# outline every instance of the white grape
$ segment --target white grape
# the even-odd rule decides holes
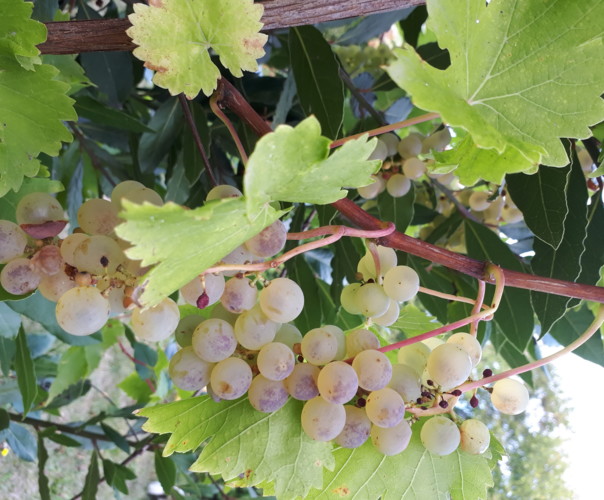
[[[410,425],[406,420],[402,420],[400,423],[393,427],[385,428],[373,426],[370,434],[372,443],[376,449],[384,455],[391,456],[400,453],[406,449],[410,441],[412,433]]]
[[[282,343],[276,342],[272,342],[263,346],[258,353],[257,362],[258,369],[262,375],[268,379],[278,381],[283,380],[291,374],[295,365],[295,356],[293,352],[289,347]]]
[[[238,319],[239,315],[225,309],[221,303],[217,303],[212,309],[210,314],[210,318],[222,319],[234,326],[237,319]]]
[[[180,319],[174,333],[176,342],[182,347],[187,347],[192,345],[192,337],[196,327],[205,319],[201,315],[191,314]]]
[[[214,363],[221,361],[229,357],[234,353],[237,346],[237,341],[235,337],[233,327],[226,321],[219,319],[209,319],[202,322],[196,327],[192,336],[192,346],[197,356],[207,362]]]
[[[234,265],[239,265],[248,263],[252,263],[258,261],[258,257],[249,252],[244,245],[240,245],[227,255],[220,260],[221,264]],[[231,277],[236,275],[240,271],[234,270],[229,271],[221,271],[222,275]]]
[[[411,133],[400,141],[397,148],[399,155],[404,159],[415,157],[421,153],[422,149],[422,143],[423,137],[419,134],[415,133]]]
[[[346,414],[345,407],[340,404],[334,404],[326,401],[320,396],[307,401],[304,406],[301,415],[302,428],[308,436],[317,441],[329,441],[333,439],[342,432],[346,421]]]
[[[83,231],[89,234],[97,234],[108,235],[112,233],[115,228],[121,221],[118,215],[118,211],[115,205],[108,200],[100,199],[90,199],[83,203],[78,210],[77,216],[78,224]]]
[[[361,283],[353,283],[343,287],[340,297],[340,301],[342,306],[348,313],[353,314],[361,314],[361,309],[357,306],[357,302],[355,298],[356,292],[361,287]]]
[[[216,365],[207,362],[199,358],[190,346],[183,348],[176,352],[170,360],[168,368],[168,373],[174,385],[183,390],[194,391],[202,389],[209,383],[212,369]]]
[[[291,324],[287,323],[281,325],[276,334],[273,342],[279,342],[286,345],[293,350],[295,344],[300,344],[302,341],[302,335],[299,329]]]
[[[384,388],[390,381],[392,373],[392,366],[386,355],[376,350],[365,350],[355,356],[352,366],[357,373],[359,381],[359,386],[370,391],[375,391]]]
[[[461,449],[467,453],[475,455],[482,454],[488,449],[490,442],[490,433],[486,425],[482,422],[476,419],[468,419],[463,422],[460,427]]]
[[[0,273],[0,282],[3,288],[8,292],[14,295],[23,295],[35,290],[41,281],[41,275],[34,270],[28,258],[17,258],[12,260],[4,266]]]
[[[389,326],[393,324],[398,320],[400,313],[400,307],[396,300],[390,300],[388,308],[384,314],[371,318],[374,323],[381,326]]]
[[[174,301],[170,298],[166,298],[155,306],[144,310],[139,308],[135,308],[132,313],[131,320],[131,326],[135,335],[140,338],[149,341],[160,341],[169,337],[175,330],[178,324],[180,317],[180,313],[178,307]]]
[[[135,181],[124,181],[116,186],[112,192],[111,199],[111,203],[115,205],[118,210],[123,210],[123,200],[127,200],[133,203],[142,204],[145,202],[158,206],[163,206],[163,201],[160,195],[154,191]]]
[[[489,208],[491,204],[489,200],[491,193],[484,191],[473,191],[468,200],[468,203],[471,209],[475,211],[483,211]]]
[[[416,370],[410,366],[402,364],[393,364],[392,369],[392,375],[388,386],[398,392],[406,403],[413,402],[417,400],[421,395],[421,381],[420,376]]]
[[[269,319],[262,311],[257,304],[251,309],[241,314],[237,319],[234,326],[234,331],[238,342],[245,348],[251,350],[259,350],[265,345],[272,342],[280,325]]]
[[[182,298],[189,304],[202,309],[217,302],[221,297],[225,288],[225,281],[222,275],[209,273],[200,275],[195,278],[181,288],[180,291]]]
[[[286,404],[289,396],[283,381],[278,381],[269,379],[260,374],[252,380],[248,390],[248,399],[251,405],[258,411],[266,413],[275,412]]]
[[[88,272],[96,275],[109,274],[113,274],[120,265],[124,264],[127,259],[124,253],[115,240],[105,235],[95,235],[83,240],[73,251],[73,258],[74,266],[81,272]]]
[[[373,332],[365,329],[357,329],[348,333],[346,337],[346,357],[353,357],[363,351],[372,349],[374,350],[380,347],[379,339],[377,337]]]
[[[424,342],[416,342],[414,343],[400,348],[397,355],[397,359],[400,364],[408,365],[412,368],[420,375],[426,367],[429,354],[430,354],[431,350]]]
[[[346,356],[346,337],[342,329],[334,325],[325,325],[320,328],[325,329],[332,333],[336,338],[338,347],[334,360],[343,360]]]
[[[380,265],[380,275],[382,276],[390,269],[397,265],[397,257],[396,252],[392,248],[381,246],[377,246],[377,252]],[[357,272],[361,273],[365,281],[372,279],[374,280],[378,278],[376,270],[374,255],[368,250],[365,255],[360,259],[357,268]]]
[[[53,302],[57,302],[64,293],[76,286],[75,282],[68,277],[64,272],[59,272],[50,276],[43,276],[38,286],[38,289],[42,296]]]
[[[365,409],[368,417],[374,425],[387,428],[393,427],[401,422],[405,413],[405,404],[400,394],[390,387],[385,387],[379,390],[371,392],[367,398]]]
[[[227,281],[224,287],[224,290],[220,298],[220,300],[225,309],[233,313],[239,314],[246,310],[250,309],[256,304],[258,292],[255,286],[248,278],[243,277],[241,278],[233,278]]]
[[[33,269],[39,274],[43,276],[51,276],[60,272],[64,267],[59,247],[55,245],[45,245],[35,253],[31,259],[30,263]]]
[[[386,184],[386,189],[391,196],[397,198],[401,197],[407,194],[410,190],[412,184],[409,178],[402,174],[393,174],[388,180]]]
[[[80,336],[89,335],[96,332],[104,326],[109,317],[110,311],[110,306],[108,300],[103,296],[99,290],[93,287],[76,287],[69,290],[62,295],[57,302],[55,311],[57,321],[61,328],[70,334]]]
[[[219,398],[227,400],[234,400],[246,393],[252,381],[252,371],[249,365],[241,359],[231,357],[217,363],[214,367],[211,374],[210,384],[213,391]]]
[[[466,381],[469,376],[472,369],[472,360],[466,351],[458,345],[446,343],[433,349],[428,358],[427,367],[431,379],[437,384],[441,386],[444,391],[450,390]]]
[[[526,387],[522,382],[514,379],[507,378],[498,381],[494,384],[491,396],[491,401],[494,407],[502,413],[510,415],[516,415],[525,411],[528,405],[530,396]]]
[[[388,149],[388,156],[392,156],[396,154],[398,146],[400,142],[400,138],[394,133],[387,133],[380,135],[378,139],[386,145]]]
[[[375,148],[371,154],[367,159],[370,160],[377,160],[381,161],[385,160],[388,156],[388,146],[384,142],[379,139],[377,139]]]
[[[230,198],[234,198],[241,197],[242,193],[240,190],[233,186],[225,184],[221,184],[223,185],[218,185],[212,188],[208,193],[205,201],[208,202],[215,200]]]
[[[336,443],[345,448],[356,448],[360,446],[368,439],[371,429],[371,422],[367,416],[364,409],[348,405],[345,406],[346,415],[346,419],[344,427],[340,434],[334,439]]]
[[[386,189],[386,183],[384,179],[381,175],[374,174],[370,176],[374,181],[373,183],[366,186],[360,187],[357,190],[360,196],[367,200],[370,200],[375,198]]]
[[[442,456],[448,455],[454,452],[460,444],[461,438],[459,429],[455,423],[448,418],[440,415],[433,417],[426,421],[420,432],[421,442],[428,451],[434,454]]]
[[[321,328],[315,328],[306,333],[301,342],[301,351],[304,358],[310,363],[316,365],[323,365],[328,363],[334,359],[338,351],[338,343],[337,338],[331,331]]]
[[[420,284],[418,275],[416,271],[410,267],[406,266],[396,266],[387,271],[384,276],[383,289],[386,295],[390,298],[399,302],[404,302],[413,298],[418,292]]]
[[[426,154],[433,150],[438,151],[443,151],[451,140],[451,135],[447,127],[443,128],[445,129],[440,130],[429,136],[424,139],[422,143],[422,154]]]
[[[358,378],[354,369],[348,364],[342,361],[335,361],[328,364],[322,368],[319,374],[317,384],[320,395],[327,401],[338,404],[345,404],[355,396],[358,389]]]
[[[64,261],[71,266],[75,267],[75,260],[74,253],[77,247],[85,240],[89,239],[88,235],[81,233],[74,233],[67,236],[61,243],[60,249],[61,255]]]
[[[18,202],[16,209],[16,220],[19,225],[24,224],[42,224],[49,221],[55,221],[64,219],[64,211],[59,202],[50,194],[38,192],[34,192],[26,195]]]
[[[368,317],[380,316],[386,313],[390,304],[390,299],[385,293],[382,286],[376,283],[365,283],[356,291],[355,296],[356,304],[362,314]]]
[[[282,221],[276,219],[276,221],[261,231],[261,232],[245,242],[245,246],[247,250],[257,257],[266,258],[274,256],[284,248],[286,242],[287,230]]]
[[[259,295],[259,304],[265,314],[272,320],[279,323],[288,323],[298,317],[302,310],[304,305],[304,296],[302,290],[299,285],[289,278],[276,278],[271,281],[268,286],[261,291]]]
[[[418,158],[413,157],[408,159],[403,162],[403,172],[406,177],[414,180],[419,178],[426,173],[426,167],[424,162]]]
[[[439,337],[435,336],[424,340],[421,342],[425,345],[430,349],[430,351],[441,345],[445,343],[446,342]]]
[[[111,194],[111,202],[115,205],[117,209],[121,209],[121,200],[128,192],[145,188],[143,184],[137,181],[131,180],[128,180],[121,182],[114,187]]]
[[[0,220],[0,264],[6,263],[13,259],[23,255],[27,242],[27,235],[18,225],[10,221],[4,220]]]
[[[294,399],[306,401],[311,399],[319,395],[319,391],[317,386],[317,382],[320,371],[320,368],[314,365],[307,363],[296,364],[292,372],[285,380],[285,385],[288,392]]]
[[[449,337],[446,342],[452,344],[458,345],[467,352],[471,359],[473,367],[476,367],[480,361],[482,356],[482,348],[476,337],[464,332],[458,332]]]

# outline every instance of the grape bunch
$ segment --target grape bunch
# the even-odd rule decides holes
[[[400,311],[400,303],[411,300],[417,293],[419,289],[419,275],[410,267],[397,265],[397,254],[392,248],[377,246],[375,250],[375,257],[369,250],[360,260],[357,267],[357,271],[363,282],[346,285],[341,294],[341,304],[346,311],[352,314],[361,314],[371,319],[373,323],[382,326],[390,326],[398,319]]]

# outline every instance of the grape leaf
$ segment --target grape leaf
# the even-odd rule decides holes
[[[241,473],[244,484],[255,485],[265,482],[273,482],[277,497],[289,498],[306,497],[310,489],[321,487],[324,467],[333,468],[332,446],[328,443],[313,441],[302,432],[300,421],[302,402],[291,399],[281,410],[269,414],[261,413],[252,408],[246,399],[216,403],[207,396],[203,396],[143,409],[138,414],[150,419],[142,426],[147,432],[172,433],[162,453],[167,457],[175,452],[185,452],[196,449],[207,440],[198,459],[191,467],[192,471],[219,474],[227,481],[237,478]]]
[[[397,320],[390,328],[401,330],[407,338],[410,338],[427,332],[433,330],[442,326],[442,324],[436,320],[436,318],[421,310],[412,304],[405,304],[400,310],[399,318]]]
[[[604,2],[597,0],[578,2],[551,1],[547,5],[537,2],[508,2],[504,0],[494,0],[486,4],[483,0],[428,1],[429,27],[436,35],[440,46],[448,49],[451,56],[451,66],[443,71],[429,66],[410,48],[394,50],[398,59],[387,69],[394,81],[411,94],[416,105],[427,110],[439,112],[446,123],[468,129],[477,147],[522,159],[522,171],[532,170],[539,163],[554,166],[564,166],[569,162],[559,137],[585,138],[591,135],[588,126],[604,120],[604,103],[600,97],[604,90],[604,66],[599,63],[603,48],[601,24],[594,20],[604,18]],[[511,167],[499,162],[481,175],[501,178]],[[520,171],[519,165],[511,165],[514,171]]]
[[[422,421],[413,424],[413,434],[407,449],[400,454],[392,456],[386,456],[377,451],[369,441],[359,448],[354,449],[338,448],[333,451],[336,463],[334,471],[325,471],[322,489],[311,492],[307,499],[324,499],[359,498],[389,500],[405,500],[416,499],[427,500],[449,498],[456,500],[487,499],[487,488],[493,485],[490,468],[486,457],[471,455],[458,450],[447,456],[436,456],[427,451],[421,443],[419,435]]]
[[[36,46],[46,40],[47,31],[45,25],[36,21],[31,19],[31,14],[34,4],[20,0],[0,0],[0,12],[2,12],[2,16],[0,16],[0,54],[5,55],[14,55],[23,68],[31,71],[40,61],[38,57],[40,51]]]
[[[117,226],[116,231],[119,236],[135,245],[126,252],[130,258],[143,261],[143,266],[157,264],[146,276],[147,280],[141,300],[144,305],[153,306],[217,262],[227,254],[276,220],[284,212],[279,212],[268,206],[249,214],[246,208],[246,201],[243,197],[217,201],[192,210],[168,202],[162,207],[148,204],[138,205],[127,202],[124,203],[126,210],[120,215],[127,221]]]
[[[216,87],[220,72],[211,60],[209,52],[210,47],[219,55],[221,63],[236,77],[242,77],[242,70],[257,71],[257,58],[262,57],[267,36],[258,32],[263,25],[259,22],[263,12],[263,6],[250,0],[223,0],[219,2],[212,0],[151,0],[149,6],[141,4],[134,5],[134,13],[129,16],[133,26],[126,31],[138,46],[132,54],[145,62],[145,66],[155,71],[153,80],[158,86],[168,89],[173,96],[184,92],[189,99],[196,97],[200,91],[209,96]]]
[[[328,157],[330,140],[321,135],[320,123],[312,115],[293,128],[282,124],[272,133],[267,134],[260,139],[249,159],[244,180],[244,186],[250,212],[254,212],[255,208],[273,200],[321,204],[332,203],[346,196],[347,192],[343,186],[354,188],[371,184],[370,175],[378,169],[380,161],[366,161],[375,147],[375,139],[368,141],[366,136],[346,143]]]
[[[70,142],[73,138],[61,121],[78,119],[73,108],[73,100],[65,95],[70,86],[52,79],[58,74],[58,69],[48,65],[36,65],[31,72],[23,68],[10,56],[0,55],[0,113],[2,119],[0,126],[0,196],[6,194],[10,189],[19,190],[24,177],[32,177],[39,171],[40,163],[36,156],[43,152],[54,157],[60,152],[61,141]]]

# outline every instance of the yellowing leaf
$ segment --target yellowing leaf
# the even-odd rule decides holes
[[[236,77],[242,76],[242,70],[256,71],[258,58],[262,57],[267,36],[259,33],[262,25],[259,21],[263,12],[263,6],[250,0],[151,0],[150,5],[134,4],[134,12],[129,18],[133,25],[127,32],[139,47],[134,50],[134,55],[145,62],[146,66],[155,71],[154,82],[159,86],[168,89],[173,96],[182,92],[191,100],[202,90],[208,96],[215,89],[220,72],[211,60],[209,50],[213,50],[220,58],[221,63]]]
[[[122,215],[127,221],[118,226],[116,231],[119,236],[135,245],[126,252],[130,258],[143,261],[143,265],[158,264],[148,273],[141,300],[143,304],[149,306],[155,305],[221,259],[234,249],[275,221],[282,213],[267,206],[248,215],[245,198],[232,198],[211,203],[196,209],[190,210],[173,203],[168,203],[161,207],[147,204],[140,205],[124,202],[126,210]]]
[[[70,142],[73,138],[61,121],[65,120],[76,120],[77,116],[73,108],[73,100],[65,95],[69,88],[67,84],[53,79],[59,71],[51,65],[37,65],[30,71],[23,68],[12,56],[0,55],[0,196],[6,194],[10,189],[19,190],[24,177],[32,177],[39,171],[40,163],[36,157],[42,152],[55,157],[61,149],[61,141]]]
[[[439,112],[446,123],[468,129],[477,148],[490,149],[518,161],[506,167],[506,162],[499,162],[495,170],[484,161],[481,175],[491,180],[500,179],[508,171],[529,171],[540,163],[553,166],[565,166],[568,161],[560,137],[585,138],[591,135],[589,126],[604,120],[604,101],[599,97],[604,91],[604,66],[601,62],[604,50],[601,23],[596,20],[604,19],[604,2],[600,0],[584,0],[577,2],[554,0],[547,2],[493,0],[487,4],[482,0],[428,0],[429,27],[436,34],[440,46],[449,50],[452,65],[443,71],[426,64],[413,49],[405,48],[394,51],[398,59],[389,67],[388,72],[397,83],[411,94],[415,104],[424,109]],[[468,177],[476,177],[473,171]]]

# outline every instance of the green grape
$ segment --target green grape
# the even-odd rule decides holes
[[[27,243],[27,235],[19,226],[10,221],[4,220],[0,220],[0,264],[4,264],[24,254]]]
[[[110,311],[110,306],[108,301],[97,288],[79,286],[66,291],[57,302],[55,311],[58,324],[67,332],[73,335],[82,336],[89,335],[96,332],[104,326],[109,317]]]
[[[207,362],[199,358],[194,352],[191,346],[183,348],[176,352],[170,360],[168,368],[168,373],[173,383],[182,390],[193,391],[201,390],[209,383],[212,370],[215,365]]]
[[[57,302],[64,293],[76,286],[75,282],[68,277],[64,272],[60,272],[49,276],[42,276],[38,288],[39,292],[47,299],[53,302]]]
[[[400,307],[398,303],[394,300],[390,300],[388,308],[384,314],[371,318],[374,323],[381,326],[389,326],[393,324],[398,320],[400,313]]]
[[[283,380],[291,374],[295,365],[295,357],[293,352],[287,345],[277,342],[272,342],[263,346],[258,353],[257,363],[258,369],[262,375],[268,379],[278,381]]]
[[[419,178],[426,173],[426,166],[424,162],[418,158],[413,157],[409,158],[403,162],[403,174],[408,178],[414,180]]]
[[[16,220],[19,225],[24,224],[42,224],[49,221],[63,220],[65,218],[64,211],[59,202],[52,196],[46,193],[35,192],[25,195],[18,203],[16,209]]]
[[[371,391],[376,391],[385,387],[390,381],[392,373],[392,366],[386,355],[376,350],[365,350],[356,355],[353,361],[352,366],[357,373],[360,388]]]
[[[37,288],[41,280],[41,276],[32,266],[29,259],[25,258],[17,258],[12,260],[4,266],[0,272],[0,282],[5,291],[14,295],[23,295],[33,291]]]
[[[279,342],[286,345],[293,350],[295,344],[300,344],[302,341],[302,335],[299,329],[291,324],[287,323],[282,325],[281,325],[274,338],[274,342]]]
[[[346,337],[342,329],[334,325],[325,325],[320,328],[322,328],[329,331],[335,336],[337,341],[338,347],[334,360],[343,360],[346,356]]]
[[[400,364],[408,365],[412,368],[419,374],[423,372],[427,364],[428,357],[432,349],[422,342],[417,342],[400,348],[397,355],[397,359]]]
[[[421,154],[423,137],[421,134],[411,133],[400,141],[397,147],[397,151],[403,159],[407,159],[413,157],[415,157]]]
[[[61,255],[64,261],[71,266],[75,267],[75,258],[74,254],[77,247],[84,241],[89,239],[88,235],[81,233],[73,233],[65,238],[61,243],[60,249]]]
[[[250,309],[256,304],[258,292],[256,288],[249,279],[244,277],[240,278],[233,278],[227,281],[224,287],[224,290],[220,298],[220,301],[225,309],[233,313],[239,314],[246,310]]]
[[[378,349],[380,346],[379,340],[373,332],[365,329],[357,329],[348,333],[346,337],[346,357],[348,358],[356,356],[359,353],[366,350],[374,349]]]
[[[409,178],[402,174],[393,174],[388,180],[386,184],[386,190],[392,197],[397,198],[401,197],[405,195],[410,191],[412,183]]]
[[[490,433],[486,425],[482,422],[476,419],[468,419],[463,422],[460,427],[461,449],[467,453],[475,455],[482,454],[488,449],[490,442]]]
[[[258,411],[266,413],[275,412],[285,405],[288,399],[288,393],[282,380],[277,381],[269,379],[260,374],[252,380],[248,390],[248,398],[251,405]]]
[[[380,275],[384,276],[387,271],[397,265],[397,257],[396,252],[392,248],[381,246],[377,246],[378,257],[380,264]],[[365,255],[360,259],[357,268],[357,272],[361,273],[365,282],[371,279],[375,280],[378,278],[376,272],[375,261],[373,255],[370,251],[367,251]]]
[[[358,378],[354,369],[348,364],[342,361],[334,361],[329,363],[321,369],[318,377],[317,384],[320,395],[327,401],[337,404],[344,404],[351,400],[356,394],[358,389]]]
[[[473,367],[476,367],[480,361],[482,356],[482,348],[476,337],[464,332],[453,333],[447,340],[446,343],[454,344],[459,346],[467,352],[472,362]]]
[[[355,283],[344,286],[341,293],[340,299],[342,307],[350,314],[361,314],[361,309],[357,306],[357,302],[355,298],[356,292],[360,289],[361,285],[360,283]]]
[[[320,373],[320,368],[314,365],[307,363],[296,364],[292,372],[285,380],[285,386],[289,394],[295,399],[305,401],[309,400],[319,395],[317,384],[318,377]]]
[[[259,294],[259,304],[264,313],[272,320],[278,323],[288,323],[298,317],[302,310],[304,305],[304,296],[302,290],[299,285],[292,280],[287,278],[275,278]]]
[[[388,270],[385,274],[383,284],[383,290],[388,297],[399,302],[404,302],[413,298],[418,292],[420,286],[419,277],[416,271],[410,267],[406,266],[397,266]]]
[[[423,445],[431,453],[442,456],[448,455],[454,452],[459,446],[461,439],[460,432],[456,424],[448,418],[440,415],[433,417],[426,421],[420,432],[420,437]]]
[[[108,200],[100,199],[90,199],[83,203],[78,210],[77,215],[78,224],[83,231],[89,234],[93,234],[108,235],[112,233],[117,225],[122,221],[118,216],[118,211],[115,205]]]
[[[337,444],[345,448],[359,448],[368,438],[371,431],[371,422],[367,416],[364,409],[348,405],[345,406],[346,416],[346,420],[343,430],[336,436],[335,441]]]
[[[306,402],[302,410],[301,419],[302,427],[306,434],[313,439],[319,441],[329,441],[333,439],[341,433],[344,427],[346,420],[346,413],[344,405],[331,403],[318,396]]]
[[[233,328],[228,322],[220,319],[209,319],[200,323],[195,329],[192,338],[192,346],[197,356],[207,362],[214,363],[221,361],[231,356],[235,351],[237,344]]]
[[[421,395],[421,381],[420,376],[416,370],[410,366],[403,364],[394,364],[392,367],[392,375],[388,386],[400,394],[404,401],[407,403],[416,401]]]
[[[198,276],[185,285],[180,289],[180,293],[183,299],[189,304],[202,309],[219,301],[225,289],[225,281],[223,276],[219,274],[206,273]]]
[[[491,193],[484,191],[475,191],[471,193],[469,198],[468,203],[470,207],[473,211],[485,211],[490,207],[491,203],[489,200]]]
[[[400,394],[393,389],[385,386],[384,388],[371,392],[367,398],[365,409],[368,417],[374,425],[381,427],[388,428],[393,427],[401,422],[405,413],[405,404]]]
[[[212,188],[208,193],[205,201],[208,202],[221,199],[242,197],[242,192],[234,186],[223,184],[222,185],[218,185]]]
[[[88,272],[96,275],[111,274],[115,273],[118,267],[126,262],[127,258],[115,240],[105,235],[95,235],[83,240],[73,251],[73,258],[74,266],[81,272]]]
[[[211,374],[210,384],[213,391],[219,398],[227,400],[233,400],[238,398],[246,393],[252,381],[252,371],[249,365],[241,359],[231,357],[217,363],[214,367]]]
[[[166,298],[155,306],[144,310],[139,308],[135,308],[132,313],[131,320],[131,326],[134,333],[137,337],[147,341],[160,341],[169,337],[175,330],[178,325],[180,318],[180,313],[178,307],[174,301],[170,298]]]
[[[316,328],[309,331],[303,338],[301,344],[301,351],[304,358],[310,363],[316,365],[324,365],[335,359],[338,349],[338,343],[337,338],[333,333],[326,329],[322,328]]]
[[[237,341],[245,348],[251,350],[259,350],[265,345],[274,340],[277,331],[280,325],[269,319],[262,311],[258,304],[251,309],[241,314],[237,319],[235,323],[234,330]]]
[[[372,443],[377,450],[383,454],[389,456],[395,455],[400,453],[406,449],[410,441],[412,433],[411,428],[406,420],[402,420],[400,423],[393,427],[385,428],[373,426],[370,434]]]
[[[380,316],[386,313],[390,304],[390,298],[386,295],[382,286],[376,283],[365,283],[355,293],[356,306],[361,310],[361,313],[368,317]]]
[[[428,357],[427,368],[431,379],[445,391],[453,389],[467,380],[472,369],[472,360],[466,351],[460,345],[445,343],[434,348]]]
[[[273,256],[280,252],[284,247],[286,242],[287,230],[282,221],[276,220],[274,223],[264,229],[258,234],[245,242],[245,246],[247,250],[257,257],[264,258],[268,258]]]
[[[528,405],[529,399],[529,393],[524,384],[518,380],[506,378],[498,381],[494,384],[491,396],[491,401],[494,407],[502,413],[510,415],[516,415],[525,411]]]
[[[205,319],[201,315],[191,314],[180,319],[178,324],[174,333],[176,342],[182,347],[187,347],[192,345],[192,337],[196,327]]]

